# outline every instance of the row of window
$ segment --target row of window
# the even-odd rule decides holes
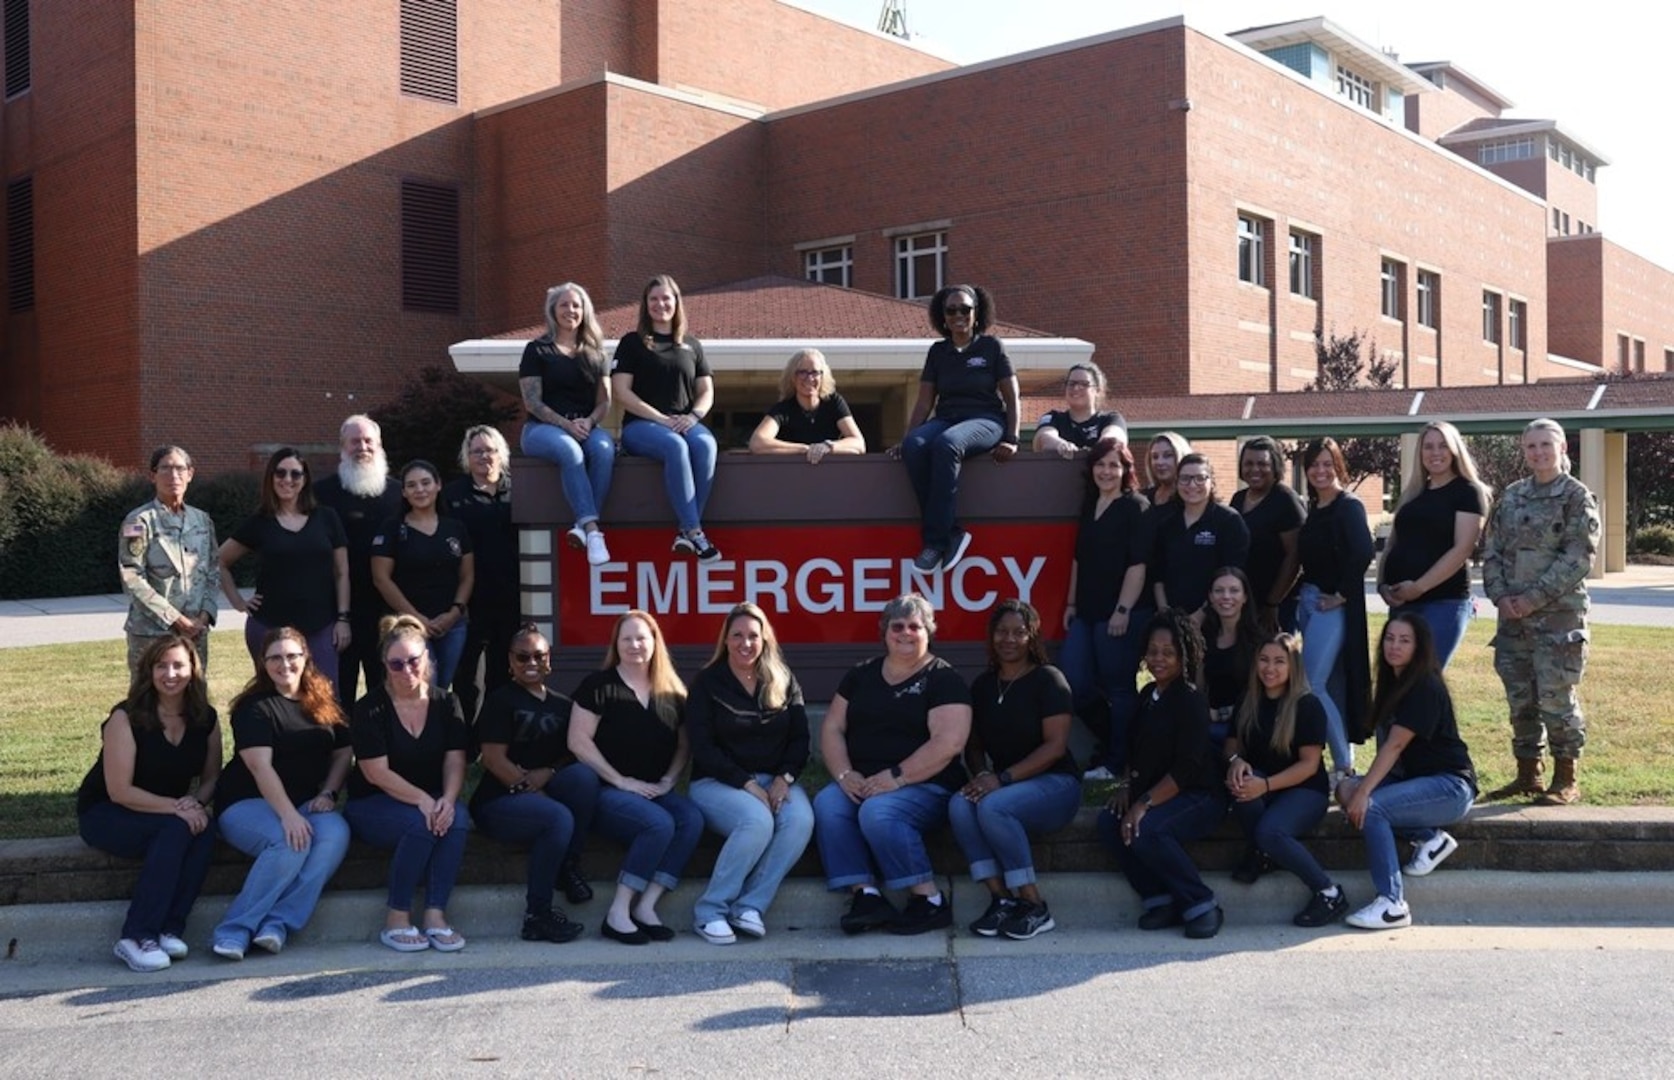
[[[1572,149],[1569,145],[1555,138],[1547,138],[1547,149],[1550,159],[1569,169],[1590,182],[1595,181],[1596,164],[1581,153]]]
[[[916,300],[929,298],[945,284],[948,247],[946,231],[932,231],[899,236],[894,239],[894,296],[903,299]],[[843,244],[804,251],[804,274],[806,280],[852,288],[853,244]]]
[[[1237,263],[1239,280],[1266,288],[1266,235],[1270,222],[1250,215],[1239,214],[1237,232]],[[1289,293],[1301,297],[1318,300],[1317,260],[1320,249],[1320,237],[1294,228],[1289,233],[1288,261]],[[1386,318],[1403,319],[1407,266],[1395,259],[1383,259],[1380,268],[1380,311]],[[1428,329],[1440,327],[1440,273],[1418,269],[1414,286],[1416,304],[1415,321]],[[1508,309],[1507,334],[1511,348],[1526,349],[1527,310],[1525,301],[1511,299]],[[1491,290],[1483,290],[1483,340],[1500,344],[1500,294]]]
[[[1573,231],[1570,215],[1566,212],[1561,211],[1556,207],[1552,207],[1552,228],[1555,234],[1564,235],[1584,235],[1596,232],[1595,228],[1590,224],[1576,219],[1573,223]]]
[[[1478,149],[1479,165],[1490,165],[1508,161],[1532,159],[1538,155],[1534,140],[1531,136],[1515,139],[1503,140],[1481,144]]]
[[[9,99],[30,89],[31,80],[29,0],[4,0],[0,29],[4,35],[4,96]]]

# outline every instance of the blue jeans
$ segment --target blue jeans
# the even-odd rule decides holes
[[[667,889],[674,889],[701,836],[704,825],[702,812],[688,797],[673,792],[651,799],[601,784],[594,819],[595,828],[628,848],[617,882],[641,893],[653,882]]]
[[[277,814],[262,797],[238,801],[220,813],[218,820],[222,836],[236,848],[255,859],[242,888],[214,932],[214,940],[247,948],[253,935],[276,928],[283,938],[302,928],[311,916],[325,885],[341,864],[350,842],[350,829],[342,816],[334,811],[320,813],[298,808],[314,830],[310,842],[301,852],[290,849]]]
[[[1106,759],[1103,763],[1118,778],[1126,772],[1128,726],[1138,700],[1136,681],[1145,628],[1153,614],[1151,607],[1141,605],[1130,612],[1128,632],[1121,637],[1111,637],[1105,620],[1073,619],[1059,650],[1059,665],[1072,689],[1077,710],[1086,709],[1101,693],[1109,705],[1109,725],[1105,737]]]
[[[418,808],[380,792],[347,801],[343,813],[356,837],[374,847],[393,851],[389,872],[387,907],[395,911],[411,912],[417,883],[424,879],[426,908],[445,911],[462,862],[471,818],[464,806],[456,806],[452,824],[445,836],[437,837]]]
[[[723,781],[705,777],[692,781],[689,790],[691,801],[699,807],[710,830],[725,838],[708,886],[694,906],[694,921],[698,926],[749,909],[763,914],[772,902],[782,882],[805,851],[814,831],[814,815],[810,801],[800,786],[793,784],[776,815],[754,796]],[[759,774],[754,779],[765,789],[771,786],[772,774]]]
[[[1004,885],[1010,890],[1037,882],[1029,835],[1053,832],[1069,825],[1080,806],[1081,785],[1078,777],[1056,772],[1037,775],[997,789],[973,803],[956,791],[948,802],[948,816],[954,837],[969,864],[972,879],[981,882],[1003,875]]]
[[[1469,598],[1461,600],[1434,600],[1420,603],[1401,605],[1391,610],[1391,615],[1410,615],[1423,619],[1431,629],[1438,664],[1444,668],[1458,649],[1472,614],[1472,602]]]
[[[702,424],[697,424],[681,435],[658,423],[642,420],[624,422],[621,437],[622,447],[634,455],[660,461],[663,467],[665,489],[679,527],[684,532],[699,529],[714,477],[718,450],[714,434]]]
[[[598,520],[611,486],[616,447],[608,432],[597,426],[593,427],[584,442],[579,442],[561,427],[529,419],[522,430],[521,447],[523,453],[557,463],[560,469],[561,486],[577,525],[584,525]]]
[[[430,657],[433,685],[445,689],[451,686],[463,652],[467,633],[467,622],[462,618],[439,638],[426,638],[426,647]]]
[[[164,933],[183,936],[187,918],[201,891],[213,855],[217,831],[214,819],[204,831],[194,836],[184,821],[172,813],[161,814],[135,811],[108,801],[91,806],[79,819],[79,834],[90,847],[118,857],[143,860],[120,936],[137,941],[157,938]]]
[[[1303,583],[1300,590],[1297,617],[1298,629],[1303,639],[1302,657],[1305,673],[1310,687],[1324,708],[1327,719],[1327,741],[1333,765],[1337,770],[1352,767],[1352,748],[1348,741],[1341,708],[1330,692],[1332,679],[1346,636],[1346,605],[1322,612],[1318,606],[1322,593],[1318,586]]]
[[[869,797],[856,806],[834,781],[819,792],[813,802],[817,842],[830,890],[877,883],[878,875],[873,869],[881,870],[884,887],[905,888],[933,880],[933,870],[923,834],[946,823],[949,797],[954,793],[935,783],[910,784],[895,791]]]
[[[1184,847],[1186,842],[1201,839],[1215,831],[1226,812],[1226,798],[1219,791],[1182,790],[1179,794],[1145,812],[1132,844],[1123,844],[1120,834],[1120,817],[1107,809],[1100,812],[1097,822],[1100,837],[1114,853],[1120,869],[1139,897],[1146,911],[1172,904],[1183,919],[1190,920],[1218,906],[1214,892],[1205,884]]]
[[[956,518],[956,501],[962,464],[965,457],[993,450],[1003,435],[1002,422],[992,418],[975,418],[954,423],[938,419],[929,420],[909,432],[901,444],[901,454],[921,510],[923,543],[927,547],[946,552],[950,549]]]
[[[1321,891],[1332,885],[1331,877],[1298,838],[1314,830],[1323,819],[1329,805],[1329,797],[1326,793],[1306,788],[1293,787],[1246,802],[1232,801],[1232,812],[1252,844],[1280,866],[1294,874],[1312,891]]]
[[[1402,903],[1404,896],[1396,838],[1428,845],[1443,827],[1463,820],[1475,799],[1470,784],[1460,776],[1444,774],[1382,783],[1371,795],[1362,830],[1367,852],[1368,869],[1377,893],[1396,903]]]
[[[555,879],[563,865],[579,860],[581,845],[590,826],[600,790],[596,772],[579,763],[559,770],[543,789],[516,795],[508,794],[473,807],[473,820],[484,834],[502,842],[530,846],[527,870],[526,910],[530,912],[550,912]]]

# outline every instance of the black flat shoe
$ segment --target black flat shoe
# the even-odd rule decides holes
[[[625,945],[647,945],[652,940],[636,922],[636,930],[626,932],[615,929],[607,921],[601,924],[601,933],[604,937]]]
[[[578,867],[573,864],[568,864],[561,869],[558,875],[556,884],[570,904],[581,904],[590,901],[594,895],[594,891],[588,882],[581,874]]]
[[[1140,930],[1149,931],[1160,930],[1180,925],[1183,920],[1174,905],[1170,904],[1147,910],[1140,916],[1137,925]]]
[[[650,941],[664,943],[673,941],[676,936],[676,931],[666,925],[641,923],[638,919],[634,919],[635,926],[640,934]]]
[[[1186,922],[1184,928],[1185,937],[1191,939],[1211,939],[1218,934],[1224,922],[1224,915],[1221,909],[1217,906]]]

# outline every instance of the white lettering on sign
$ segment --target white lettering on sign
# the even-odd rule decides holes
[[[726,613],[736,601],[754,602],[768,612],[783,613],[794,607],[811,614],[880,611],[891,598],[904,592],[919,592],[938,610],[948,603],[969,612],[986,612],[1004,595],[1032,602],[1032,590],[1046,563],[1046,556],[1033,556],[1026,564],[1013,556],[1003,556],[998,564],[984,556],[965,559],[950,573],[940,570],[924,575],[907,559],[858,558],[847,566],[830,558],[814,558],[798,565],[793,574],[789,565],[778,560],[723,560],[696,568],[695,583],[689,562],[663,564],[612,562],[591,569],[589,597],[594,616],[617,616],[633,608],[673,615]]]

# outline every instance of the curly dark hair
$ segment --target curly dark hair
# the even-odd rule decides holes
[[[993,641],[994,637],[1003,618],[1009,615],[1018,615],[1028,636],[1027,654],[1029,662],[1037,666],[1044,666],[1049,662],[1041,633],[1041,622],[1038,612],[1031,604],[1016,598],[1008,598],[1001,601],[991,610],[987,625],[986,653],[988,667],[992,670],[998,670],[1000,663]]]
[[[967,284],[945,286],[934,294],[929,305],[929,320],[934,329],[944,338],[950,336],[944,312],[949,296],[965,292],[974,298],[974,310],[972,314],[972,337],[986,333],[994,324],[996,318],[994,301],[990,293],[981,287]]]
[[[1205,648],[1203,636],[1187,610],[1171,607],[1157,613],[1147,624],[1145,636],[1146,641],[1160,632],[1169,634],[1182,662],[1182,673],[1184,681],[1195,687],[1200,681]]]

